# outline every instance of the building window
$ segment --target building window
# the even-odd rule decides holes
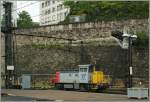
[[[63,6],[61,3],[60,7],[60,11],[63,7]]]
[[[52,12],[55,12],[55,7],[53,7],[52,10]]]
[[[55,15],[53,15],[52,18],[53,21],[55,21]]]
[[[45,15],[45,12],[43,10],[41,14],[44,15]]]
[[[42,8],[44,8],[44,3],[42,3]]]
[[[55,1],[53,0],[52,2],[54,5]]]
[[[57,11],[59,11],[59,6],[57,6]]]
[[[46,9],[45,14],[46,16],[48,14]]]
[[[47,5],[49,6],[50,5],[50,1],[47,1]]]
[[[57,14],[57,20],[59,20],[59,14]]]
[[[49,21],[51,21],[51,15],[49,18]]]
[[[45,6],[47,6],[47,0],[45,3]]]
[[[48,11],[48,14],[50,14],[50,8]]]
[[[60,20],[62,20],[63,13],[60,13]]]
[[[63,5],[61,4],[57,6],[57,11],[61,10],[63,7]]]

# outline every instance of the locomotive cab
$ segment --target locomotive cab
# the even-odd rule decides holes
[[[89,64],[85,65],[79,65],[79,82],[82,83],[89,83],[90,79],[90,75],[89,70],[91,65]]]

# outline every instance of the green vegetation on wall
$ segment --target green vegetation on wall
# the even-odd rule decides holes
[[[143,47],[141,46],[145,47],[148,47],[149,43],[149,33],[145,31],[138,31],[137,34],[137,39],[135,43],[136,47],[137,46]]]
[[[71,1],[68,1],[64,2],[64,5],[70,7],[70,14],[68,15],[78,15],[85,14],[87,15],[86,20],[87,21],[91,21],[108,20],[126,19],[133,18],[147,18],[149,15],[149,2],[147,1],[75,1],[77,2]],[[67,18],[66,17],[66,22],[70,20]]]

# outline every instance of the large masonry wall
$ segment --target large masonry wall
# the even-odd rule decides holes
[[[18,44],[22,44],[24,45],[33,43],[40,44],[53,44],[54,42],[61,43],[66,41],[67,40],[57,39],[55,38],[59,38],[72,39],[77,40],[73,42],[75,43],[77,43],[81,40],[82,40],[86,42],[93,41],[99,41],[99,44],[104,45],[109,45],[113,44],[114,45],[116,44],[114,39],[111,35],[111,32],[115,30],[118,30],[123,31],[123,28],[126,26],[135,31],[139,31],[143,30],[144,31],[148,31],[148,19],[130,19],[132,20],[119,21],[97,22],[79,23],[63,25],[59,25],[43,26],[34,28],[26,29],[18,29],[14,30],[14,32],[17,36],[17,40],[16,38]],[[25,35],[23,34],[28,35],[44,36],[55,37],[53,38],[27,36],[22,36]],[[104,41],[106,41],[105,43],[101,43]]]
[[[135,31],[148,31],[148,19],[130,19],[132,20],[120,21],[97,22],[79,23],[62,25],[58,25],[44,26],[34,28],[26,29],[19,29],[13,30],[15,42],[16,61],[16,65],[17,73],[53,73],[55,70],[63,68],[77,68],[81,61],[80,60],[81,55],[80,50],[80,41],[84,41],[84,56],[87,64],[91,63],[92,64],[96,62],[97,66],[106,73],[115,77],[123,77],[127,74],[127,70],[128,60],[127,61],[128,52],[120,47],[115,38],[111,36],[111,32],[115,30],[123,31],[124,25]],[[134,75],[139,77],[143,77],[148,79],[148,48],[143,47],[141,48],[133,47],[133,67]],[[71,49],[69,53],[68,49],[68,40],[65,39],[73,39]],[[48,36],[48,38],[43,36]],[[58,46],[55,45],[58,44]]]

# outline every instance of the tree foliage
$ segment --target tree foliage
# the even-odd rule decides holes
[[[76,1],[78,2],[71,1],[67,1],[63,3],[65,4],[63,5],[71,7],[70,8],[70,15],[75,15],[86,14],[87,16],[87,21],[107,20],[125,19],[132,18],[144,18],[149,16],[149,5],[148,1]]]
[[[31,17],[28,12],[24,11],[23,11],[18,14],[19,16],[19,18],[17,20],[17,27],[20,28],[24,28],[31,27],[38,26],[40,25],[36,24],[33,22]]]
[[[137,39],[135,43],[136,46],[141,46],[146,47],[144,46],[148,47],[149,43],[149,33],[145,31],[139,31],[135,34],[137,34]]]

